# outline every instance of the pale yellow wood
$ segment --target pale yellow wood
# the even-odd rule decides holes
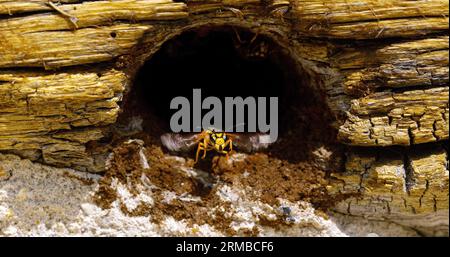
[[[133,25],[124,24],[113,26],[81,29],[73,31],[57,31],[39,32],[24,34],[20,34],[13,32],[0,32],[0,67],[39,67],[52,68],[108,61],[112,60],[113,58],[126,53],[134,46],[135,46],[145,33],[152,30],[152,26],[148,25]]]
[[[307,36],[331,38],[344,39],[375,39],[401,37],[405,38],[412,37],[422,36],[444,32],[449,29],[449,17],[432,17],[430,18],[412,18],[392,19],[376,21],[367,21],[351,23],[342,23],[329,25],[316,23],[308,23],[298,20],[296,28],[301,34]]]
[[[327,189],[332,193],[354,193],[358,196],[347,199],[339,204],[336,208],[341,212],[349,214],[375,218],[399,218],[419,214],[428,214],[448,210],[449,206],[448,195],[449,171],[447,165],[447,153],[442,147],[436,146],[403,151],[389,150],[383,152],[365,151],[352,151],[348,154],[345,173],[335,173],[331,175],[333,181]]]
[[[76,18],[76,26],[66,17],[57,12],[39,14],[16,18],[0,20],[0,37],[2,33],[13,32],[17,34],[22,34],[34,32],[66,30],[71,30],[93,26],[108,25],[117,20],[126,20],[133,22],[147,20],[159,20],[182,19],[188,15],[185,3],[175,3],[170,0],[121,0],[117,1],[104,1],[86,2],[78,4],[57,6],[59,9]]]
[[[449,47],[449,37],[447,34],[446,36],[442,36],[396,42],[388,43],[376,41],[366,46],[365,45],[348,47],[343,47],[335,46],[337,53],[333,55],[332,66],[341,69],[353,69],[366,68],[375,65],[383,64],[407,62],[409,60],[413,60],[422,55],[432,52],[444,50],[444,51],[448,51]]]
[[[407,0],[335,0],[291,0],[292,4],[293,12],[297,15],[299,19],[306,22],[311,21],[326,24],[343,23],[369,21],[378,21],[386,19],[393,19],[419,17],[436,17],[448,15],[449,7],[449,2],[445,0],[417,0],[413,1]]]
[[[121,95],[126,82],[126,76],[121,72],[113,70],[102,72],[95,70],[91,72],[51,73],[39,75],[26,73],[12,73],[0,72],[0,137],[23,134],[46,133],[58,130],[69,130],[74,127],[95,126],[107,125],[115,122],[119,109],[118,103],[121,99]]]
[[[346,121],[339,129],[339,139],[351,145],[366,146],[408,145],[424,143],[447,139],[449,135],[449,106],[448,102],[449,94],[449,87],[441,87],[425,90],[418,90],[408,91],[401,93],[376,93],[363,98],[357,99],[352,101],[350,110]]]
[[[415,1],[401,0],[397,1],[385,0],[340,0],[334,1],[312,0],[305,1],[301,0],[293,0],[291,5],[297,30],[304,34],[313,36],[337,38],[371,39],[395,37],[407,37],[425,35],[430,33],[441,32],[448,30],[448,22],[449,2],[445,0],[421,0]]]
[[[22,13],[31,12],[44,11],[48,11],[53,10],[48,5],[49,0],[0,0],[0,14],[12,15]],[[66,3],[78,3],[83,1],[81,0],[52,0],[53,2]]]

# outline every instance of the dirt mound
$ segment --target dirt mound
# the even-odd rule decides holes
[[[195,224],[200,225],[207,224],[227,235],[258,235],[257,226],[241,229],[233,229],[233,214],[239,207],[237,203],[243,198],[259,203],[263,211],[254,213],[256,224],[263,226],[288,226],[294,223],[290,214],[290,207],[284,206],[283,201],[294,203],[301,201],[312,203],[315,207],[325,211],[327,207],[333,205],[335,198],[329,195],[326,190],[327,181],[325,172],[307,163],[293,163],[275,158],[263,153],[258,153],[247,155],[235,153],[228,159],[223,156],[215,156],[211,158],[212,154],[206,159],[194,166],[193,159],[172,156],[166,153],[158,146],[151,144],[145,147],[143,141],[139,140],[122,141],[114,147],[109,169],[100,181],[100,186],[95,196],[95,201],[101,208],[108,208],[118,198],[115,180],[125,186],[136,198],[144,188],[152,193],[153,204],[142,203],[130,210],[124,203],[121,208],[124,213],[133,216],[149,216],[152,222],[158,224],[166,217],[170,216],[178,220],[183,220],[191,225]]]

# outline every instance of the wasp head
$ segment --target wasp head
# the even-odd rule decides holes
[[[214,148],[219,152],[221,152],[225,150],[227,137],[225,133],[221,132],[213,132],[211,135],[211,139],[214,145]]]

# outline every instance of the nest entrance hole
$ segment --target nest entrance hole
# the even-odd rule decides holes
[[[222,100],[226,97],[279,97],[279,140],[269,151],[281,158],[296,161],[310,157],[302,153],[307,151],[306,141],[328,140],[330,132],[328,125],[330,122],[323,98],[314,86],[316,79],[302,67],[289,51],[268,36],[245,29],[231,26],[206,26],[188,30],[166,41],[157,52],[148,59],[136,74],[131,89],[124,99],[123,110],[118,122],[126,123],[133,117],[142,117],[144,132],[152,143],[159,144],[160,135],[170,131],[170,118],[177,110],[170,110],[170,101],[177,96],[183,96],[192,101],[193,88],[202,89],[202,100],[208,96],[215,96]],[[208,111],[202,110],[202,116]]]

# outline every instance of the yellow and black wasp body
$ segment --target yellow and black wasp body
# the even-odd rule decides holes
[[[232,133],[217,131],[213,129],[207,129],[197,134],[189,134],[167,133],[161,136],[162,143],[168,150],[176,152],[183,151],[189,151],[195,146],[197,146],[195,161],[197,163],[201,153],[201,158],[204,159],[208,151],[214,151],[220,154],[222,154],[228,157],[232,152],[235,145],[240,150],[246,152],[250,152],[262,149],[268,147],[269,143],[267,143],[268,139],[268,135],[256,133]]]

